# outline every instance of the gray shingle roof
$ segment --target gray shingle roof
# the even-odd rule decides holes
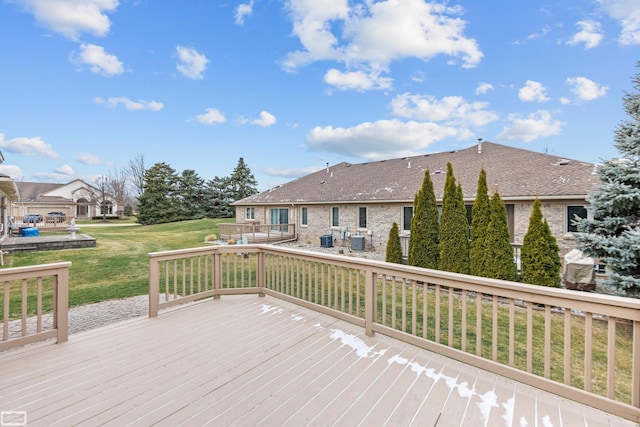
[[[426,169],[430,171],[437,199],[442,199],[447,162],[451,162],[456,179],[462,186],[465,199],[474,199],[480,168],[485,168],[490,193],[497,189],[503,199],[557,198],[588,195],[598,183],[593,164],[483,141],[480,153],[478,145],[461,150],[356,164],[342,163],[321,170],[282,185],[238,201],[233,204],[244,205],[305,203],[358,202],[413,201],[415,195],[421,186]]]
[[[38,202],[58,200],[67,200],[61,197],[55,197],[45,196],[43,195],[58,188],[66,184],[54,183],[24,182],[15,182],[20,194],[19,202]]]

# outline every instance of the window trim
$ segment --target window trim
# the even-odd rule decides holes
[[[410,232],[412,219],[415,211],[415,207],[411,205],[409,206],[403,206],[401,216],[402,214],[402,232]],[[406,217],[406,213],[405,213],[407,209],[411,209],[411,219],[407,224]]]
[[[248,220],[255,220],[255,207],[246,207],[245,210],[245,219]]]
[[[300,216],[300,223],[302,227],[308,227],[308,208],[306,207],[301,207]]]
[[[362,206],[358,208],[357,229],[364,230],[366,230],[368,225],[368,209],[366,206]],[[362,210],[364,210],[364,226],[362,223]]]
[[[336,228],[340,227],[340,210],[338,206],[332,206],[331,209],[331,214],[330,221],[331,227]]]
[[[570,212],[570,208],[578,208],[585,213],[583,218],[588,218],[588,211],[586,205],[574,204],[567,204],[565,206],[566,220],[564,224],[564,231],[567,233],[573,233],[578,232],[577,227],[570,225],[573,219],[573,215],[578,212]]]

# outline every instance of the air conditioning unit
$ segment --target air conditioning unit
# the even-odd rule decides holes
[[[333,247],[333,236],[330,234],[326,235],[321,235],[320,238],[320,246],[323,247],[328,248]]]
[[[358,235],[354,235],[352,236],[351,237],[351,249],[354,250],[359,251],[363,251],[365,248],[365,236]]]

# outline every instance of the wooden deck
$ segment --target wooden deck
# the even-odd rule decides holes
[[[260,298],[254,295],[235,295],[199,302],[163,312],[156,318],[140,318],[72,335],[67,342],[59,344],[37,344],[0,353],[0,411],[26,411],[28,426],[83,425],[143,426],[152,425],[278,426],[325,425],[356,426],[398,425],[435,426],[633,426],[631,422],[381,335],[366,337],[362,328],[272,297]]]

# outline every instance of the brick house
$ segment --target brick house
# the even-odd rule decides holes
[[[488,142],[482,142],[461,150],[355,164],[343,162],[235,202],[236,223],[276,224],[295,224],[297,240],[320,245],[329,234],[335,245],[351,245],[352,236],[364,236],[366,249],[384,250],[391,225],[395,220],[404,238],[409,236],[415,194],[421,187],[425,171],[429,170],[438,202],[442,202],[447,162],[451,162],[457,182],[462,185],[465,203],[470,211],[476,196],[477,182],[481,168],[485,168],[490,195],[497,189],[506,206],[512,244],[521,244],[527,231],[533,201],[537,197],[542,201],[543,213],[560,246],[562,255],[575,247],[571,233],[575,229],[570,222],[574,214],[586,217],[587,196],[599,182],[593,164]]]

